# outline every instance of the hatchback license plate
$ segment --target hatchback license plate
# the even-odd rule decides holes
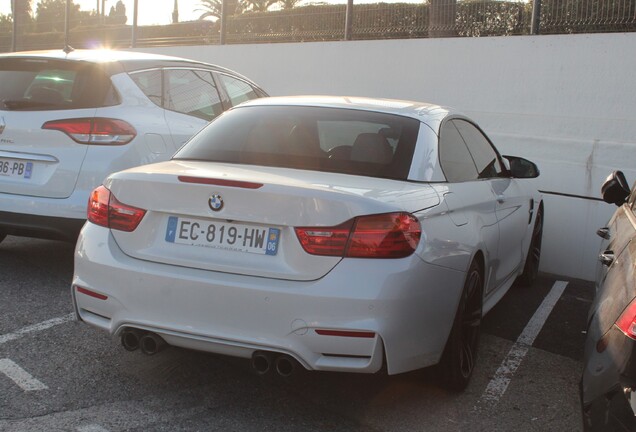
[[[9,159],[0,159],[0,176],[18,178],[31,179],[33,172],[33,162],[26,162]]]
[[[169,216],[167,225],[165,238],[166,242],[182,244],[266,255],[277,255],[280,234],[280,229],[269,227],[239,224],[215,221],[214,222],[202,220]]]

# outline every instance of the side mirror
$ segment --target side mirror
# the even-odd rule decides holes
[[[617,170],[611,173],[606,179],[601,188],[602,197],[605,202],[619,206],[619,207],[624,204],[630,194],[630,190],[625,177],[622,171]]]
[[[503,157],[506,161],[503,163],[507,165],[511,174],[514,178],[536,178],[539,176],[540,172],[536,164],[526,159],[520,157],[505,155]]]

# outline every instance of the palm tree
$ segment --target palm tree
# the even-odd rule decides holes
[[[201,0],[201,3],[199,4],[202,8],[195,9],[195,12],[201,11],[202,13],[199,18],[199,21],[209,17],[221,18],[222,6],[222,0]],[[242,9],[241,4],[239,0],[227,0],[226,3],[227,10],[226,14],[229,16],[241,13]]]
[[[245,3],[249,6],[245,9],[255,12],[263,12],[267,11],[270,6],[279,2],[279,0],[245,0]]]
[[[23,25],[26,19],[31,17],[32,9],[32,0],[22,0],[20,1],[11,1],[11,7],[12,15],[16,21]]]
[[[278,2],[282,8],[283,9],[291,9],[295,7],[301,0],[279,0]]]
[[[23,14],[30,14],[32,11],[32,0],[23,0],[21,1],[11,1],[11,6],[12,14],[16,15]],[[15,6],[15,11],[14,9]]]

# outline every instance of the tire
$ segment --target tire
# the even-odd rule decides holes
[[[454,391],[461,391],[465,389],[469,382],[473,372],[479,344],[481,323],[483,312],[483,281],[482,272],[477,262],[473,261],[469,269],[451,331],[440,363],[444,387]]]
[[[540,204],[537,214],[530,244],[523,272],[518,279],[521,285],[527,287],[532,286],[536,280],[538,274],[541,255],[543,224],[543,206]]]
[[[6,234],[5,234],[1,232],[0,233],[0,243],[6,238]]]

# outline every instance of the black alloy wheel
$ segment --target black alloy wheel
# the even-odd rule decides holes
[[[523,272],[519,277],[520,283],[524,286],[530,286],[534,283],[538,276],[541,254],[543,223],[543,207],[540,205],[536,218],[531,240]]]
[[[466,388],[474,370],[480,338],[480,329],[483,311],[483,281],[480,266],[474,261],[470,267],[462,293],[453,326],[442,357],[442,366],[444,374],[445,386],[454,391],[460,391]]]

